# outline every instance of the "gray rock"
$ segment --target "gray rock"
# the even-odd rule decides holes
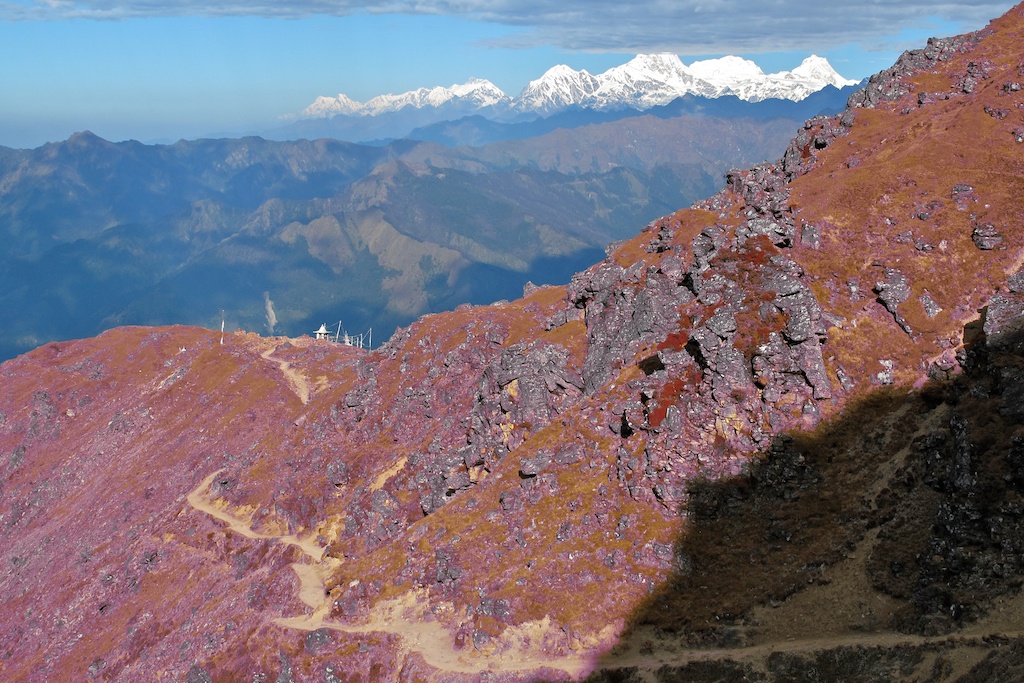
[[[718,350],[715,360],[715,369],[712,379],[714,389],[719,393],[729,392],[733,389],[753,386],[753,378],[750,371],[748,362],[741,352],[731,346],[726,346]]]
[[[675,405],[669,405],[666,410],[665,416],[660,426],[659,426],[661,430],[672,432],[678,432],[682,426],[682,416],[679,408]]]
[[[305,650],[313,654],[320,650],[330,643],[331,639],[331,633],[329,629],[325,628],[321,628],[312,631],[308,633],[304,641]]]
[[[551,454],[545,451],[539,451],[533,458],[521,458],[519,473],[521,477],[533,477],[541,473],[551,462],[552,458]]]
[[[1008,276],[1008,286],[1010,291],[1020,293],[1024,292],[1024,270],[1023,270]]]
[[[927,292],[918,297],[924,308],[926,314],[930,319],[935,317],[943,310]]]
[[[873,290],[877,295],[878,300],[893,316],[898,325],[909,335],[913,332],[903,317],[899,313],[898,306],[906,301],[910,296],[912,291],[906,277],[898,269],[886,268],[884,272],[885,279],[877,282]]]
[[[984,223],[975,227],[972,233],[972,240],[979,250],[991,250],[997,247],[1003,242],[1003,238],[993,224],[989,223]]]
[[[1010,292],[1008,293],[999,293],[993,296],[985,312],[983,329],[989,344],[995,346],[1003,345],[1005,335],[1024,330],[1024,293]]]
[[[836,374],[842,388],[846,391],[850,391],[855,385],[853,380],[842,366],[837,367]]]
[[[559,465],[566,465],[578,462],[584,458],[584,451],[581,445],[577,444],[570,444],[560,449],[554,456],[554,462]]]
[[[811,307],[801,301],[784,309],[789,316],[783,334],[789,342],[799,343],[809,339],[815,335],[816,322]]]
[[[820,249],[820,244],[821,236],[819,227],[813,224],[803,223],[801,228],[800,239],[802,244],[814,249]]]
[[[894,375],[895,361],[888,359],[884,359],[879,361],[883,368],[875,377],[880,384],[884,386],[893,384],[894,380]]]
[[[797,347],[798,364],[808,383],[813,388],[813,399],[827,399],[832,397],[832,390],[823,357],[820,344],[815,341],[801,344]]]
[[[207,671],[197,664],[194,664],[186,674],[185,683],[211,683],[212,679],[210,675]]]
[[[706,327],[722,339],[727,339],[733,335],[737,330],[737,326],[734,314],[729,307],[722,307],[715,312],[706,322]]]

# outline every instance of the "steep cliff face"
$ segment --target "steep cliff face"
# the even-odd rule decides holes
[[[732,172],[725,190],[694,207],[656,221],[564,287],[527,288],[520,300],[424,317],[372,353],[312,340],[217,334],[193,328],[120,328],[90,340],[49,345],[1,365],[0,453],[6,453],[0,513],[5,558],[0,663],[6,678],[212,681],[541,680],[655,678],[801,680],[810,666],[855,680],[911,677],[927,669],[937,681],[1020,666],[994,645],[1018,643],[1019,626],[995,619],[1020,582],[1024,558],[1015,540],[1021,520],[1018,326],[1024,314],[1024,237],[1019,202],[1024,140],[1024,12],[1018,7],[978,34],[931,43],[873,79],[842,116],[808,121],[779,164]]]

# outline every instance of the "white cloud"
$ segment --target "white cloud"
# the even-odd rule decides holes
[[[641,0],[629,3],[622,0],[447,0],[436,2],[417,0],[280,0],[187,0],[0,0],[0,19],[13,20],[105,19],[110,20],[145,17],[190,16],[224,17],[239,16],[298,18],[318,15],[385,14],[447,15],[523,28],[512,38],[505,39],[502,44],[513,48],[552,45],[566,50],[623,52],[638,51],[668,51],[683,54],[750,53],[793,50],[816,50],[892,36],[904,28],[919,27],[929,16],[975,28],[1010,9],[1011,3],[986,0],[935,2],[931,0],[867,0],[859,3],[831,0],[809,3],[805,0]]]

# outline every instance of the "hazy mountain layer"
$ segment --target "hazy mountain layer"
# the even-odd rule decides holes
[[[379,141],[400,138],[430,140],[452,145],[477,145],[505,139],[516,139],[544,134],[560,128],[573,128],[596,123],[604,123],[645,114],[663,117],[672,117],[684,114],[734,118],[768,119],[781,117],[803,120],[819,114],[832,114],[842,110],[848,97],[857,87],[852,85],[842,86],[825,85],[797,101],[775,98],[746,101],[733,94],[719,93],[713,97],[691,94],[678,94],[642,106],[638,103],[626,103],[614,108],[593,108],[575,104],[553,107],[543,116],[505,111],[501,116],[491,107],[482,108],[457,98],[434,106],[422,107],[407,106],[378,112],[373,115],[338,115],[326,118],[301,119],[263,134],[266,138],[279,140],[321,137],[355,141]],[[454,134],[457,129],[466,125],[471,129]],[[646,91],[641,88],[638,97]]]
[[[436,142],[450,146],[477,146],[505,140],[516,140],[543,135],[561,129],[571,129],[636,117],[641,113],[631,109],[605,111],[582,109],[574,109],[540,119],[515,123],[502,123],[477,115],[466,116],[458,119],[443,121],[411,130],[405,137],[412,139]],[[797,102],[775,99],[753,103],[745,102],[734,96],[724,96],[713,99],[689,95],[678,98],[663,106],[654,106],[641,114],[661,118],[674,118],[685,116],[731,119],[752,119],[766,122],[778,119],[791,119],[801,121],[820,115],[831,115],[843,110],[849,97],[857,89],[853,85],[839,89],[829,86]]]
[[[85,133],[38,149],[0,152],[0,227],[6,247],[0,272],[0,300],[7,311],[19,311],[0,332],[0,357],[9,357],[49,340],[88,336],[115,325],[186,323],[218,328],[223,311],[228,327],[301,334],[340,320],[352,333],[373,329],[378,341],[425,312],[519,296],[524,282],[566,282],[572,273],[598,259],[608,243],[631,235],[636,226],[716,190],[726,169],[777,155],[791,135],[792,120],[642,119],[619,121],[492,147],[452,150],[442,146],[404,141],[377,148],[330,141],[275,143],[256,138],[183,142],[170,146],[111,143]]]

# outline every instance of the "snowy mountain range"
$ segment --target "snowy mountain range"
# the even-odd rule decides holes
[[[688,94],[712,98],[732,95],[749,102],[776,99],[798,101],[830,85],[840,88],[858,83],[839,75],[824,58],[812,54],[792,71],[766,74],[752,61],[733,56],[695,62],[687,66],[673,53],[638,55],[628,62],[597,75],[563,65],[554,66],[539,78],[529,83],[518,96],[510,97],[488,80],[476,78],[450,87],[421,88],[405,93],[379,95],[362,104],[341,93],[335,97],[320,96],[294,119],[326,119],[338,116],[363,117],[411,109],[457,109],[464,112],[485,111],[495,117],[533,114],[547,116],[572,107],[606,110],[628,108],[642,110],[661,105]]]

